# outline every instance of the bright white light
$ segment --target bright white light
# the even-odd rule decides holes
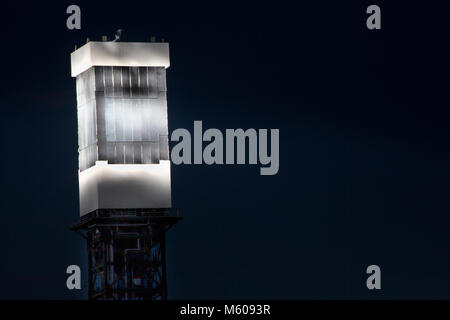
[[[169,55],[169,43],[159,43],[155,42],[149,43],[123,42],[99,42],[91,41],[86,44],[77,50],[71,53],[71,70],[72,77],[75,77],[84,71],[94,66],[128,66],[133,67],[137,66],[146,67],[163,67],[167,68],[170,66]]]
[[[107,161],[97,161],[96,165],[79,173],[80,203],[80,214],[83,215],[98,209],[104,209],[115,208],[119,209],[132,208],[171,208],[170,160],[161,160],[159,164],[108,164]]]

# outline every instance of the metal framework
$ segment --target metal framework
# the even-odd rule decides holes
[[[84,216],[71,229],[78,232],[87,239],[89,274],[89,299],[94,300],[167,300],[166,258],[165,235],[167,230],[182,218],[178,216],[170,216],[167,209],[100,209]]]

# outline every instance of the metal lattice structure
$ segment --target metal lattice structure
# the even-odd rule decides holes
[[[168,215],[167,211],[128,209],[130,210],[98,210],[86,216],[77,224],[71,228],[77,231],[85,230],[84,236],[87,240],[89,275],[89,299],[106,300],[165,300],[167,296],[165,239],[166,231],[172,226],[177,223],[180,217]]]

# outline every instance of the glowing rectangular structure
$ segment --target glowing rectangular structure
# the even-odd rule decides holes
[[[140,67],[162,67],[167,68],[170,66],[169,53],[169,48],[168,43],[163,42],[159,43],[154,42],[150,43],[136,42],[101,42],[91,41],[71,54],[71,69],[72,77],[76,77],[81,73],[94,66]]]
[[[167,110],[166,68],[169,66],[169,48],[167,43],[89,42],[71,54],[72,76],[76,78],[78,126],[80,216],[100,209],[122,209],[143,208],[166,209],[171,207],[171,192]]]

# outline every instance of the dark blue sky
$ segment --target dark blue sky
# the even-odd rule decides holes
[[[259,166],[222,166],[190,165],[172,167],[172,203],[185,217],[168,235],[168,264],[169,298],[191,298],[449,298],[450,276],[450,173],[449,166],[450,6],[439,1],[353,2],[334,1],[270,2],[172,2],[168,1],[124,2],[78,2],[3,4],[1,136],[1,166],[0,298],[85,299],[86,292],[67,291],[65,268],[70,264],[79,264],[86,275],[85,241],[68,229],[78,218],[77,145],[75,80],[70,77],[70,52],[88,37],[99,41],[104,33],[111,37],[116,29],[124,28],[124,41],[147,41],[152,35],[170,42],[171,65],[167,74],[170,130],[193,127],[193,120],[203,120],[203,128],[280,128],[280,170],[276,176],[259,176]],[[365,288],[367,265],[381,265],[383,289],[376,293]],[[66,6],[77,3],[82,9],[82,30],[72,32],[66,28]],[[382,12],[382,30],[370,31],[365,27],[367,5],[378,3]]]

